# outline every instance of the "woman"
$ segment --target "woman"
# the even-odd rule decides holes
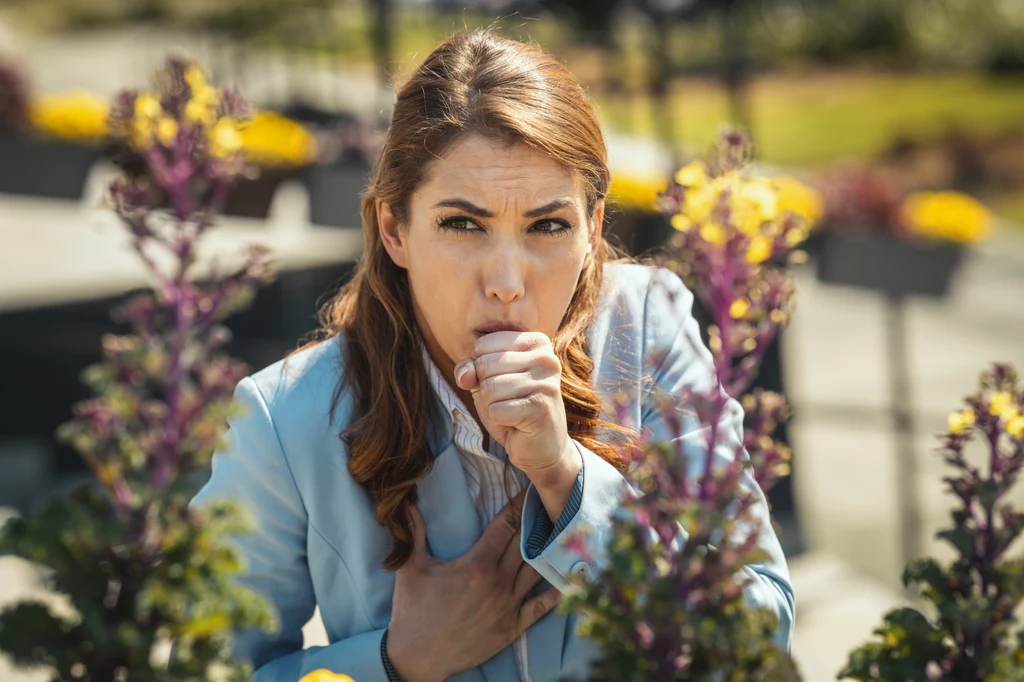
[[[581,87],[563,67],[539,49],[482,32],[455,35],[434,51],[399,92],[386,140],[362,204],[365,251],[353,279],[324,310],[324,338],[239,383],[235,396],[248,411],[231,422],[227,445],[215,455],[212,478],[196,499],[197,505],[218,497],[238,500],[253,513],[258,530],[240,541],[247,563],[246,584],[267,595],[280,614],[280,633],[239,633],[238,654],[253,661],[258,681],[292,682],[315,668],[347,673],[359,682],[462,680],[499,682],[585,679],[595,646],[574,633],[572,620],[552,610],[572,579],[595,579],[612,514],[623,494],[632,494],[618,441],[633,428],[662,439],[672,438],[652,397],[655,390],[676,394],[712,386],[712,366],[690,312],[692,297],[675,275],[649,267],[609,262],[611,252],[601,235],[609,177],[603,136]],[[794,605],[787,570],[762,497],[763,546],[771,560],[744,569],[752,579],[748,599],[779,614],[779,645],[788,646]],[[302,629],[318,604],[331,644],[302,651]],[[615,426],[601,420],[602,405],[613,393],[631,398],[630,424]],[[742,413],[731,401],[720,458],[729,458],[741,436]],[[562,541],[587,529],[587,548]],[[704,439],[687,423],[695,450]]]

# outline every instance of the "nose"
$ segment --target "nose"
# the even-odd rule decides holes
[[[485,294],[488,299],[495,299],[506,304],[523,298],[525,294],[526,265],[526,259],[521,246],[504,240],[496,244],[486,260],[483,274],[485,286]]]

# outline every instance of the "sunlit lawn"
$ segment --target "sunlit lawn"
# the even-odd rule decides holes
[[[924,135],[941,132],[949,125],[958,125],[975,132],[992,132],[1024,127],[1024,79],[993,79],[971,74],[940,74],[822,73],[811,75],[776,75],[763,77],[753,83],[749,94],[750,114],[761,157],[768,162],[797,166],[817,166],[845,157],[868,158],[882,150],[899,135]],[[708,144],[720,124],[729,119],[727,102],[723,89],[707,79],[679,81],[674,91],[675,125],[682,143],[701,149]],[[612,128],[652,136],[655,125],[650,102],[644,98],[620,99],[612,101],[599,99],[599,110]]]

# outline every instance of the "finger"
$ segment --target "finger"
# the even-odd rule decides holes
[[[554,608],[562,600],[562,595],[556,588],[552,587],[536,597],[527,600],[519,610],[518,629],[519,634],[524,632]]]
[[[527,373],[538,379],[561,374],[561,364],[551,348],[538,348],[531,351],[522,352],[516,351],[499,351],[480,355],[473,361],[477,383],[482,382],[489,378],[497,375]]]
[[[487,407],[487,416],[494,425],[505,427],[514,427],[527,421],[534,419],[546,409],[547,395],[536,389],[534,392],[524,397],[519,397],[490,403]]]
[[[523,562],[513,584],[513,593],[517,600],[521,601],[526,598],[536,585],[543,579],[540,573],[533,568],[530,564]]]
[[[522,509],[522,502],[525,498],[526,488],[510,500],[505,506],[491,521],[471,551],[482,552],[493,557],[495,566],[499,563],[500,558],[504,553],[511,539],[519,529]]]
[[[517,351],[522,352],[551,345],[550,340],[546,335],[540,332],[522,332],[506,331],[486,334],[476,340],[474,347],[476,357],[491,353],[503,351]]]
[[[478,383],[479,393],[485,404],[518,398],[524,398],[539,389],[539,384],[529,372],[494,375],[482,380]]]
[[[499,562],[499,574],[505,576],[511,581],[514,579],[524,561],[522,556],[521,545],[521,523],[509,541]]]

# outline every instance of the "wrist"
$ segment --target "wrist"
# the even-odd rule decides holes
[[[423,656],[405,647],[399,638],[395,638],[394,634],[389,630],[385,635],[386,639],[384,649],[386,666],[388,663],[401,682],[442,682],[448,676],[439,672],[439,668],[435,667]]]
[[[583,467],[583,457],[575,444],[570,438],[568,446],[556,465],[553,465],[540,476],[529,475],[531,480],[545,509],[551,522],[556,524],[576,484],[579,474]]]
[[[582,467],[582,456],[572,439],[567,439],[566,443],[558,460],[542,469],[526,473],[539,493],[546,493],[557,494],[564,491],[567,495],[571,490]]]

